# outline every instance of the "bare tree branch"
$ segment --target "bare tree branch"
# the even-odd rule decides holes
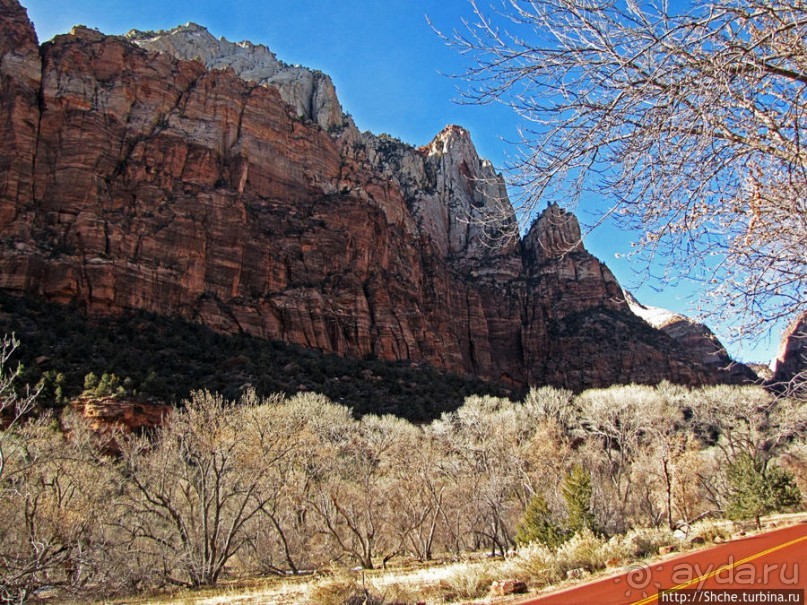
[[[647,263],[664,258],[674,275],[706,275],[707,298],[716,297],[712,319],[733,321],[740,332],[761,333],[776,320],[795,317],[807,304],[807,150],[803,143],[807,121],[807,6],[802,2],[783,0],[711,0],[682,10],[664,0],[630,1],[592,0],[469,0],[475,17],[447,39],[474,62],[467,72],[466,103],[500,102],[512,107],[523,120],[521,155],[514,165],[515,183],[525,194],[518,204],[520,220],[529,221],[540,200],[570,205],[586,193],[604,197],[621,226],[644,233],[634,253]]]

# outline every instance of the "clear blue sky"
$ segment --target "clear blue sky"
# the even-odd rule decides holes
[[[41,43],[79,23],[109,34],[122,34],[132,29],[152,30],[167,29],[192,21],[208,28],[212,34],[233,41],[247,40],[268,46],[281,60],[321,70],[332,77],[344,110],[350,113],[361,130],[390,134],[416,146],[428,143],[447,123],[460,124],[469,129],[480,155],[490,160],[501,170],[516,152],[512,142],[517,140],[517,118],[503,106],[468,106],[457,103],[462,82],[447,76],[463,73],[465,60],[434,33],[426,18],[444,32],[462,28],[462,18],[471,16],[468,0],[26,0],[21,0],[36,28]],[[692,285],[684,283],[660,291],[642,283],[626,257],[633,237],[606,224],[587,237],[586,246],[612,269],[623,286],[633,289],[642,303],[691,314]],[[758,342],[725,343],[734,357],[747,361],[769,361],[776,353],[778,334]]]

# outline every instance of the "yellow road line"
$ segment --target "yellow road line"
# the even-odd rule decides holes
[[[743,559],[723,566],[707,574],[665,590],[666,592],[682,590],[713,577],[721,572],[746,563],[774,552],[788,547],[803,541],[807,540],[807,535],[801,537],[750,556]],[[656,594],[633,603],[632,605],[647,605],[655,601],[660,597]]]

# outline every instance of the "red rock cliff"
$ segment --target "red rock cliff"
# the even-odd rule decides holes
[[[114,313],[134,308],[195,319],[221,331],[241,331],[344,355],[427,362],[442,369],[520,385],[550,383],[577,389],[629,381],[711,382],[719,377],[667,337],[631,314],[611,272],[583,249],[576,220],[555,207],[547,211],[520,242],[502,179],[487,162],[479,159],[466,130],[450,126],[423,149],[360,132],[341,112],[328,79],[275,70],[262,47],[239,46],[238,61],[220,70],[168,54],[174,43],[152,52],[143,40],[162,37],[136,33],[128,39],[79,28],[38,48],[33,28],[16,0],[0,0],[0,100],[4,117],[0,147],[0,288],[65,303],[78,302],[90,313]],[[222,67],[223,46],[207,54]]]
[[[803,384],[807,375],[807,311],[798,316],[788,327],[781,339],[778,353],[774,365],[774,374],[772,382],[778,386],[788,386],[788,388],[799,388],[803,392],[805,388]]]

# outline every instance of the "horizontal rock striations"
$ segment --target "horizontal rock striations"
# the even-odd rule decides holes
[[[209,69],[231,69],[243,80],[271,86],[279,91],[282,99],[293,108],[298,116],[312,120],[326,130],[338,130],[350,123],[349,118],[344,115],[331,78],[323,73],[298,66],[289,65],[279,60],[267,47],[246,42],[234,43],[213,37],[206,28],[190,23],[167,32],[146,32],[132,30],[125,37],[133,43],[148,50],[169,54],[179,59],[199,61]]]
[[[192,319],[224,332],[243,332],[349,356],[425,362],[443,370],[521,386],[546,383],[579,389],[621,382],[655,382],[666,379],[693,385],[726,379],[714,367],[632,313],[612,272],[584,249],[575,217],[552,205],[521,240],[502,176],[477,155],[467,130],[451,125],[420,149],[388,137],[361,133],[342,111],[328,76],[282,63],[265,47],[219,40],[195,24],[165,32],[132,32],[126,37],[109,36],[81,27],[38,47],[34,30],[17,0],[0,0],[0,103],[4,109],[0,145],[0,288],[57,302],[78,304],[90,314],[114,314],[132,308]]]

